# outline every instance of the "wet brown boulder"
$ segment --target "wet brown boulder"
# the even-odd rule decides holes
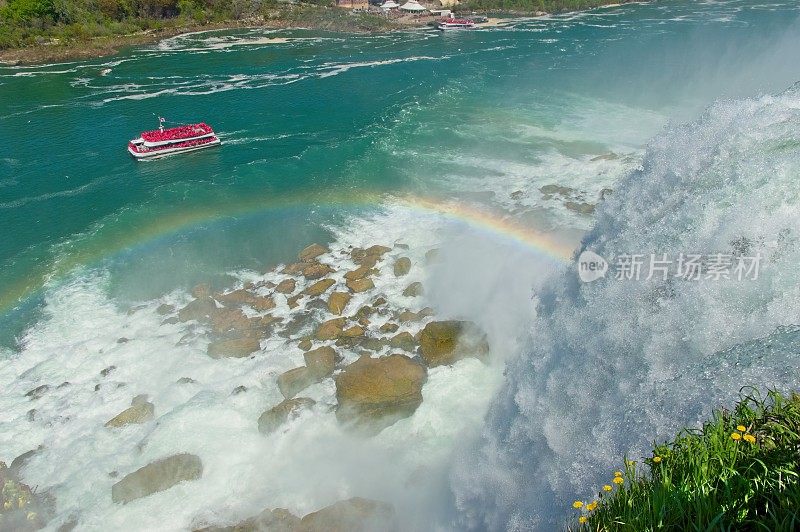
[[[273,432],[290,419],[298,414],[301,410],[312,408],[316,402],[309,398],[294,398],[292,399],[286,399],[277,405],[262,413],[258,420],[258,425],[259,431],[263,434],[268,434]]]
[[[275,288],[275,292],[286,294],[290,294],[294,291],[296,287],[296,283],[295,279],[287,278],[280,282]]]
[[[322,509],[304,516],[296,530],[298,532],[395,532],[400,531],[394,507],[387,503],[357,497],[335,503]]]
[[[301,366],[287,371],[280,375],[277,379],[277,384],[280,391],[286,399],[291,399],[298,393],[320,380],[313,374],[309,368],[305,366]]]
[[[329,266],[324,264],[316,263],[310,263],[303,271],[303,275],[306,279],[311,280],[315,280],[324,277],[329,274],[335,271]]]
[[[371,267],[367,266],[361,266],[354,270],[346,272],[343,277],[347,280],[357,280],[362,279],[368,276],[372,273]]]
[[[208,356],[215,358],[240,358],[245,357],[255,352],[260,350],[260,344],[257,337],[245,337],[219,340],[212,342],[208,345],[207,352]]]
[[[319,340],[330,340],[338,338],[342,334],[344,326],[346,322],[346,318],[335,318],[324,322],[323,322],[317,330],[315,337]]]
[[[132,424],[140,424],[145,423],[154,419],[154,407],[153,403],[139,399],[143,396],[138,396],[132,400],[132,406],[128,408],[107,422],[104,426],[114,428]]]
[[[404,355],[394,354],[389,356],[379,358],[361,357],[335,377],[338,406],[336,412],[337,418],[341,423],[367,433],[377,433],[400,419],[412,415],[422,401],[422,387],[427,378],[426,368]]]
[[[390,341],[390,346],[394,348],[398,348],[409,352],[413,352],[417,346],[417,342],[412,334],[408,332],[403,332],[394,336]]]
[[[318,281],[307,288],[304,292],[306,295],[313,296],[318,296],[327,291],[331,287],[336,283],[333,279],[323,279]]]
[[[411,311],[406,310],[397,315],[397,319],[402,323],[412,322],[419,320],[419,315]]]
[[[371,279],[367,278],[355,280],[347,280],[346,285],[353,293],[360,293],[374,288],[374,284]]]
[[[392,333],[396,332],[399,328],[399,325],[392,323],[388,322],[380,326],[379,331],[383,333]]]
[[[276,306],[274,300],[268,296],[259,296],[244,289],[240,289],[229,293],[223,294],[217,294],[216,299],[221,303],[227,307],[232,307],[249,306],[256,310],[261,311],[270,310]]]
[[[394,262],[393,269],[394,275],[397,277],[405,276],[409,273],[411,266],[411,260],[407,257],[400,257]]]
[[[328,308],[331,313],[337,315],[341,315],[349,302],[352,296],[347,292],[334,292],[329,296],[328,303]]]
[[[367,256],[374,256],[381,257],[387,252],[391,251],[391,248],[385,246],[379,245],[373,245],[365,250]]]
[[[312,347],[312,343],[310,339],[306,338],[304,338],[298,343],[298,347],[302,350],[305,351],[309,351]]]
[[[297,294],[297,295],[287,298],[287,304],[290,309],[296,308],[299,304],[298,301],[305,295],[303,294]]]
[[[488,355],[489,349],[485,336],[478,332],[477,326],[471,322],[457,321],[434,321],[427,324],[420,333],[420,354],[429,367],[433,367],[441,365],[450,365],[466,357],[474,357],[483,359]]]
[[[355,338],[363,336],[365,334],[365,330],[362,326],[358,325],[354,325],[342,331],[342,336],[346,338]]]
[[[313,260],[320,256],[328,251],[328,249],[320,244],[314,243],[303,249],[298,255],[298,260],[302,262],[308,262]]]
[[[203,469],[202,462],[198,456],[190,454],[177,454],[151,463],[126,476],[121,480],[112,486],[112,500],[116,503],[126,503],[168,489],[181,482],[196,480],[202,477]]]
[[[334,372],[337,355],[336,351],[329,346],[323,346],[303,353],[306,366],[314,377],[319,380],[329,376]]]
[[[239,308],[220,308],[210,314],[210,320],[213,333],[222,334],[231,331],[246,331],[251,329],[254,325],[248,317]]]

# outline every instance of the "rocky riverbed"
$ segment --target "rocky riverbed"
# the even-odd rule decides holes
[[[222,289],[200,283],[182,305],[162,303],[156,310],[163,329],[186,328],[181,342],[205,342],[205,356],[223,365],[247,358],[255,363],[277,344],[288,352],[302,352],[302,363],[276,374],[262,383],[264,388],[275,387],[283,398],[250,420],[264,438],[272,438],[306,412],[332,413],[342,432],[357,438],[370,439],[398,421],[413,415],[424,401],[423,389],[431,369],[450,366],[466,357],[488,361],[490,354],[486,337],[475,324],[448,316],[443,320],[425,303],[425,268],[437,260],[437,249],[412,254],[404,244],[352,247],[333,251],[317,243],[300,250],[297,260]],[[221,525],[199,517],[192,528],[210,530],[391,530],[397,527],[394,508],[385,502],[355,497],[343,500],[300,518],[286,509],[268,507],[261,513],[238,524]],[[201,457],[188,451],[161,457],[138,468],[114,470],[108,474],[116,478],[109,495],[114,504],[125,505],[203,478],[205,466]],[[150,393],[135,393],[126,407],[97,427],[97,431],[123,431],[138,425],[157,427],[164,413]],[[24,517],[25,526],[33,530],[45,524],[49,512],[36,509],[44,503],[15,475],[16,490],[26,494],[26,509],[6,508],[3,519],[17,521]],[[124,373],[125,368],[111,365],[102,370],[95,391],[111,385],[125,390],[125,382],[113,378]],[[27,392],[32,403],[71,383],[40,385]],[[172,384],[179,387],[196,385],[204,376],[188,372]],[[305,393],[316,384],[331,392],[311,397]],[[230,395],[260,392],[239,384]],[[81,516],[77,514],[65,527],[79,525]],[[149,444],[147,435],[137,446],[144,449]],[[121,336],[116,343],[125,344],[131,340]],[[31,408],[30,417],[36,418],[36,408]],[[136,306],[129,313],[140,312]]]

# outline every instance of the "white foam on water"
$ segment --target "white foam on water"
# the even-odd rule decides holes
[[[800,164],[796,133],[800,127],[800,93],[796,87],[780,95],[714,104],[696,123],[670,129],[650,143],[640,167],[619,182],[611,199],[601,205],[595,225],[584,241],[584,247],[609,258],[626,253],[666,253],[675,261],[680,253],[738,253],[764,256],[757,280],[729,281],[617,281],[610,279],[582,285],[574,270],[553,277],[539,294],[538,316],[531,322],[528,346],[509,367],[503,392],[495,399],[480,440],[456,462],[451,483],[458,507],[457,529],[530,530],[557,526],[569,512],[570,502],[597,493],[626,455],[635,459],[646,455],[652,441],[669,438],[680,428],[698,423],[716,407],[733,405],[741,387],[794,389],[800,377],[800,335],[798,329],[800,294],[795,278],[800,274],[800,195],[795,183]]]
[[[282,400],[274,381],[277,375],[304,362],[296,339],[310,331],[302,330],[290,341],[276,335],[261,342],[261,351],[248,358],[214,360],[205,355],[208,341],[203,327],[192,323],[163,324],[156,308],[163,303],[181,306],[191,298],[180,290],[126,309],[107,296],[108,274],[88,271],[76,273],[70,282],[47,288],[43,318],[22,335],[19,353],[4,352],[0,373],[0,447],[9,459],[42,444],[43,448],[21,472],[26,482],[54,495],[57,505],[52,527],[76,518],[81,529],[182,530],[203,525],[234,523],[268,508],[286,507],[300,516],[346,497],[361,496],[390,501],[397,507],[407,529],[425,530],[431,514],[444,504],[447,461],[454,447],[477,428],[501,379],[502,365],[469,360],[431,370],[423,391],[424,403],[413,416],[397,423],[374,438],[365,440],[343,433],[334,417],[335,389],[330,378],[302,392],[318,404],[268,437],[257,431],[257,416]],[[452,223],[433,213],[422,213],[392,202],[371,214],[353,217],[336,229],[330,255],[322,259],[339,269],[332,277],[343,287],[345,270],[356,267],[346,255],[352,247],[382,243],[394,248],[385,257],[372,294],[355,294],[348,308],[353,311],[380,294],[389,300],[389,306],[417,311],[447,298],[412,298],[401,295],[404,287],[414,281],[428,282],[423,258]],[[159,458],[179,452],[197,453],[203,463],[203,478],[125,505],[111,502],[111,487],[119,478]],[[111,430],[103,424],[128,406],[133,396],[146,393],[155,406],[155,421]],[[282,273],[230,272],[241,282],[284,279]],[[394,259],[409,255],[414,265],[400,283],[391,272]],[[292,315],[281,295],[275,294],[279,306],[270,313],[287,319]],[[43,384],[51,387],[40,399],[30,399],[24,394]],[[437,317],[465,317],[456,307],[444,308]],[[424,322],[403,325],[400,331],[416,332]],[[347,363],[356,359],[356,352],[340,349]],[[392,317],[375,315],[375,327]],[[298,292],[314,281],[299,280]],[[246,392],[231,395],[237,386],[247,386]],[[176,383],[183,377],[194,379],[195,383]],[[115,365],[106,377],[100,372]]]

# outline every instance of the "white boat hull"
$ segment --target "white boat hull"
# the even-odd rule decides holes
[[[221,143],[220,138],[216,138],[209,142],[194,146],[188,147],[167,148],[142,152],[138,152],[129,146],[128,149],[129,153],[137,160],[153,160],[163,158],[168,156],[200,150],[220,145]]]

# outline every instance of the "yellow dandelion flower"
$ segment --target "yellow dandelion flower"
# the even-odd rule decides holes
[[[11,501],[6,501],[3,506],[5,510],[8,510],[12,508],[12,504]]]
[[[737,432],[735,432],[731,434],[730,437],[732,440],[737,441],[741,439],[741,435]]]
[[[742,425],[738,425],[736,428],[737,430],[741,432],[745,432],[746,431],[746,427]]]
[[[614,474],[615,477],[620,477],[622,476],[622,472],[620,471],[615,471]]]
[[[621,484],[625,481],[624,480],[621,476],[618,476],[614,478],[613,481],[615,484]]]
[[[573,508],[578,509],[582,508],[584,505],[585,504],[581,501],[577,500],[572,503]]]
[[[594,501],[586,505],[586,509],[589,511],[593,511],[597,508],[598,504],[596,501]]]
[[[749,443],[754,444],[755,444],[756,440],[756,438],[750,434],[745,434],[743,437],[743,439]]]
[[[609,492],[613,489],[611,485],[604,485],[603,488],[604,491]]]
[[[660,463],[662,460],[663,459],[659,456],[654,456],[652,460],[655,463]]]
[[[580,516],[579,519],[579,523],[584,524],[588,521],[588,518],[585,516]]]

